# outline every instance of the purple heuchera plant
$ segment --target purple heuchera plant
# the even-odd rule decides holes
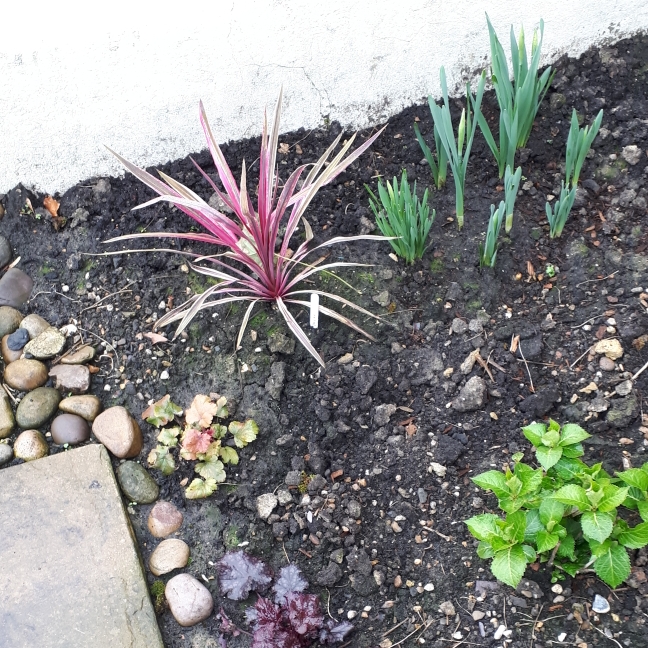
[[[244,315],[236,344],[238,348],[255,304],[265,301],[274,303],[295,336],[323,367],[324,362],[286,305],[308,306],[310,295],[314,293],[374,317],[370,312],[338,295],[313,289],[299,289],[301,283],[319,272],[338,267],[364,265],[359,263],[339,262],[323,263],[326,254],[312,260],[306,258],[313,252],[341,242],[356,240],[389,240],[382,236],[364,235],[333,238],[315,247],[308,247],[314,234],[304,216],[305,211],[321,187],[331,182],[361,155],[385,128],[372,136],[349,154],[355,135],[344,142],[339,152],[333,154],[341,139],[341,133],[315,164],[299,166],[282,184],[278,178],[277,156],[282,94],[280,93],[271,127],[265,118],[261,142],[258,189],[248,190],[245,162],[242,168],[240,183],[236,181],[211,130],[202,102],[200,106],[200,119],[220,181],[222,189],[198,166],[201,173],[214,191],[233,214],[229,216],[213,207],[187,187],[160,172],[160,180],[113,152],[125,167],[160,196],[139,207],[166,200],[195,220],[207,232],[199,233],[146,233],[121,236],[107,242],[146,237],[183,239],[218,246],[214,253],[204,256],[187,252],[179,252],[195,259],[190,265],[194,271],[219,280],[217,284],[166,314],[155,324],[156,328],[180,320],[175,336],[181,333],[200,310],[237,301],[247,301],[249,305]],[[320,304],[319,313],[334,318],[369,338],[374,339],[348,318]],[[301,222],[306,239],[291,250],[290,242]],[[252,203],[256,192],[256,206]]]
[[[323,644],[333,644],[342,642],[353,628],[353,624],[346,622],[338,623],[330,619],[324,620],[318,597],[304,592],[308,584],[296,565],[288,565],[281,569],[274,585],[274,601],[259,595],[255,605],[246,610],[246,617],[253,630],[252,648],[309,648],[317,639]],[[269,569],[259,560],[242,551],[227,553],[217,564],[221,591],[234,600],[240,600],[252,591],[262,591],[267,590]],[[221,609],[221,630],[234,636],[239,631]]]

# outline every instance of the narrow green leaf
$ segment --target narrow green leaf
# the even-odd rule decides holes
[[[633,528],[619,535],[618,540],[623,546],[634,549],[642,548],[648,544],[648,522],[644,522],[637,525]]]
[[[517,587],[524,574],[528,562],[526,554],[520,545],[516,545],[497,552],[493,559],[491,569],[496,578],[505,583],[513,587]]]
[[[597,575],[612,588],[618,587],[630,574],[631,569],[629,557],[625,548],[613,542],[602,555],[596,559],[593,566]]]
[[[581,528],[586,539],[596,541],[602,543],[609,537],[612,532],[614,521],[614,517],[608,513],[604,513],[592,511],[585,511],[581,518]]]
[[[561,488],[552,495],[552,498],[569,506],[574,506],[583,511],[589,510],[591,506],[586,494],[586,491],[581,486],[570,484]]]

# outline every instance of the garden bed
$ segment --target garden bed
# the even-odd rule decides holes
[[[187,408],[195,394],[219,392],[236,405],[236,418],[253,417],[259,425],[259,439],[240,452],[240,465],[229,469],[227,483],[207,500],[185,500],[182,480],[193,477],[193,462],[182,462],[169,478],[152,471],[164,499],[173,502],[186,515],[181,537],[192,547],[188,572],[203,580],[232,619],[244,627],[241,606],[219,596],[213,562],[239,543],[277,570],[288,561],[299,565],[330,616],[357,624],[348,645],[365,648],[394,643],[458,646],[457,632],[474,645],[499,646],[506,637],[493,638],[500,624],[512,630],[510,646],[550,646],[564,631],[567,645],[609,645],[646,646],[648,609],[645,549],[634,552],[632,577],[614,593],[590,572],[561,582],[563,593],[552,592],[549,571],[529,569],[519,593],[504,585],[484,589],[478,581],[495,581],[462,521],[478,513],[497,510],[495,498],[476,488],[469,477],[506,463],[519,450],[531,462],[531,448],[520,432],[522,425],[545,418],[581,424],[593,437],[585,442],[585,461],[602,461],[609,472],[644,463],[648,434],[647,371],[637,378],[630,393],[618,388],[648,361],[648,182],[648,37],[639,37],[556,63],[557,74],[538,115],[527,148],[519,153],[523,174],[513,230],[501,245],[495,269],[480,271],[477,258],[491,206],[503,198],[492,155],[478,133],[467,175],[465,228],[456,231],[453,184],[429,198],[437,214],[425,258],[409,267],[390,258],[389,244],[363,241],[331,248],[332,260],[364,262],[371,266],[338,272],[349,286],[328,277],[319,281],[383,318],[358,322],[378,339],[372,343],[332,320],[322,320],[318,330],[306,329],[327,364],[324,369],[292,338],[281,317],[267,305],[256,308],[238,354],[233,349],[244,308],[228,307],[199,314],[179,340],[154,344],[145,335],[167,308],[208,287],[205,277],[188,273],[184,256],[159,252],[102,257],[104,239],[140,231],[187,231],[193,224],[177,210],[161,204],[135,212],[129,210],[151,198],[151,192],[134,178],[90,180],[58,197],[66,225],[56,232],[46,211],[24,214],[27,197],[36,208],[43,200],[20,187],[6,195],[0,233],[8,237],[36,284],[28,307],[56,326],[73,322],[87,341],[104,345],[92,389],[107,405],[124,405],[138,418],[148,402],[169,393],[175,403]],[[319,192],[306,215],[318,243],[338,235],[366,234],[373,226],[364,184],[374,187],[378,176],[390,180],[404,168],[421,192],[432,180],[412,128],[416,119],[430,142],[431,121],[427,104],[398,113],[374,145],[349,170]],[[548,194],[557,196],[572,106],[590,123],[601,107],[606,114],[584,171],[574,210],[561,238],[549,239],[544,207]],[[284,180],[297,165],[316,161],[340,130],[336,123],[326,129],[280,136],[279,173]],[[167,611],[158,618],[168,648],[215,646],[220,624],[215,614],[195,628],[180,628]],[[224,154],[237,177],[246,158],[250,186],[254,186],[259,138],[223,145]],[[212,193],[188,159],[170,163],[161,169],[207,198]],[[257,514],[256,497],[285,488],[287,475],[293,500],[262,521]],[[451,404],[473,375],[486,381],[487,395],[466,412]],[[145,562],[156,543],[145,526],[150,506],[128,507]],[[625,354],[614,362],[588,352],[602,338],[618,338]],[[597,593],[610,600],[611,612],[594,619],[588,607]],[[141,462],[156,443],[156,429],[142,422],[145,444]],[[491,122],[498,113],[493,92],[485,95],[483,111]],[[477,347],[488,368],[463,364]],[[194,158],[209,174],[214,171],[206,151]],[[199,246],[164,242],[164,247],[203,252]],[[245,635],[228,641],[229,646],[247,646]],[[509,349],[516,335],[523,355]],[[307,310],[297,317],[307,327]]]

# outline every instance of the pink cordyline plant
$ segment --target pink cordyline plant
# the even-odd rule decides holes
[[[200,119],[223,190],[194,162],[214,191],[233,212],[232,218],[212,207],[193,191],[161,172],[160,180],[112,152],[130,172],[160,195],[156,198],[141,205],[137,209],[162,201],[170,202],[199,223],[208,233],[147,233],[127,235],[111,239],[107,243],[145,237],[186,239],[225,247],[226,251],[210,255],[184,254],[194,258],[191,268],[196,272],[218,279],[218,283],[169,312],[156,322],[155,329],[181,319],[174,337],[183,331],[200,310],[242,300],[250,302],[242,321],[236,345],[238,349],[254,306],[260,301],[273,302],[298,340],[323,367],[324,362],[286,305],[312,306],[302,298],[313,293],[350,307],[366,315],[376,316],[339,295],[312,289],[299,289],[299,284],[316,273],[344,266],[358,266],[364,264],[345,262],[322,263],[326,255],[311,261],[304,260],[312,252],[342,242],[356,240],[387,240],[384,236],[363,235],[333,238],[311,249],[309,243],[313,237],[312,230],[303,216],[306,209],[319,189],[339,175],[365,151],[381,133],[384,127],[346,157],[356,135],[352,136],[329,161],[341,138],[341,133],[317,162],[310,169],[298,189],[299,182],[309,165],[302,165],[293,172],[281,188],[278,181],[276,164],[282,96],[281,91],[270,130],[265,115],[261,144],[257,208],[253,206],[247,187],[245,161],[242,167],[241,180],[238,186],[209,125],[202,102],[200,106]],[[319,313],[334,318],[369,338],[375,339],[345,316],[319,304]],[[293,253],[289,248],[289,242],[301,220],[306,238]],[[285,217],[286,223],[284,236],[279,235],[280,226]]]

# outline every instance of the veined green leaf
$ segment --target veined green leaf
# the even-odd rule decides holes
[[[526,512],[526,526],[524,540],[530,542],[535,540],[536,534],[540,531],[544,530],[544,527],[540,519],[538,509],[531,509]]]
[[[497,552],[493,559],[491,569],[496,578],[513,587],[517,587],[524,574],[528,561],[527,556],[519,544]]]
[[[488,559],[492,558],[495,554],[495,552],[491,545],[486,541],[480,541],[477,548],[477,553],[480,558],[484,559]]]
[[[634,549],[642,548],[648,544],[648,522],[643,522],[619,535],[618,540],[623,546]]]
[[[505,529],[510,533],[509,537],[517,543],[521,543],[524,539],[526,524],[526,514],[522,511],[517,511],[507,516]]]
[[[605,552],[596,559],[593,566],[597,575],[612,588],[618,587],[630,574],[631,569],[629,557],[625,548],[616,543],[611,543]]]
[[[545,433],[542,437],[542,445],[549,447],[553,447],[557,446],[560,440],[560,435],[558,430],[554,429],[550,427]]]
[[[569,506],[574,506],[583,511],[589,510],[591,506],[585,490],[580,486],[573,484],[569,484],[562,487],[552,495],[552,498]]]
[[[641,517],[644,522],[648,522],[648,501],[641,501],[637,502],[637,508],[639,513]]]
[[[627,496],[629,489],[628,487],[618,487],[611,484],[603,486],[603,496],[598,505],[598,511],[607,512],[611,511],[619,506],[623,503]]]
[[[227,464],[237,465],[239,462],[239,458],[237,453],[235,449],[227,446],[219,448],[219,454],[223,462]]]
[[[215,480],[211,479],[203,480],[196,477],[187,488],[185,492],[187,499],[196,499],[205,498],[211,495],[217,490],[218,486]]]
[[[558,535],[554,533],[550,533],[546,531],[541,531],[537,533],[536,541],[536,545],[538,553],[543,553],[551,550],[558,544],[559,540]]]
[[[212,457],[207,460],[196,464],[195,471],[200,475],[208,480],[212,480],[217,483],[225,481],[226,475],[223,463],[217,458]]]
[[[614,521],[614,517],[608,513],[604,513],[593,511],[585,511],[581,518],[581,528],[586,539],[592,539],[602,543],[609,537],[612,532]]]
[[[535,562],[537,558],[537,554],[534,548],[527,544],[523,544],[522,549],[529,563]]]
[[[577,459],[566,458],[564,455],[553,468],[561,479],[565,480],[565,481],[573,479],[577,477],[581,474],[586,466],[583,462]]]
[[[568,535],[562,539],[559,547],[556,553],[558,557],[568,558],[573,561],[577,560],[576,559],[575,550],[575,541],[574,536]]]
[[[617,474],[617,477],[629,486],[635,487],[642,491],[648,491],[648,472],[640,468],[631,468]]]
[[[492,491],[498,498],[508,497],[509,493],[509,489],[506,482],[506,477],[501,471],[491,470],[471,478],[473,482],[483,489]]]
[[[556,522],[556,523],[561,521],[565,512],[565,506],[559,501],[548,498],[544,498],[539,507],[539,520],[546,526],[551,521]]]
[[[502,520],[496,514],[483,514],[481,515],[474,516],[466,520],[465,523],[473,536],[480,540],[488,540],[494,535],[501,535],[501,530],[497,523]]]
[[[560,434],[560,445],[564,446],[577,444],[591,436],[586,431],[576,424],[565,424],[562,428]]]
[[[543,477],[543,471],[540,469],[535,469],[523,463],[518,462],[515,467],[514,472],[515,476],[522,482],[522,487],[519,494],[535,493],[541,484]]]
[[[546,430],[546,425],[539,423],[534,423],[521,429],[525,437],[536,447],[540,446],[542,443],[542,436]]]
[[[564,450],[560,447],[550,447],[540,446],[536,448],[536,456],[538,461],[546,471],[553,466],[561,459]]]

